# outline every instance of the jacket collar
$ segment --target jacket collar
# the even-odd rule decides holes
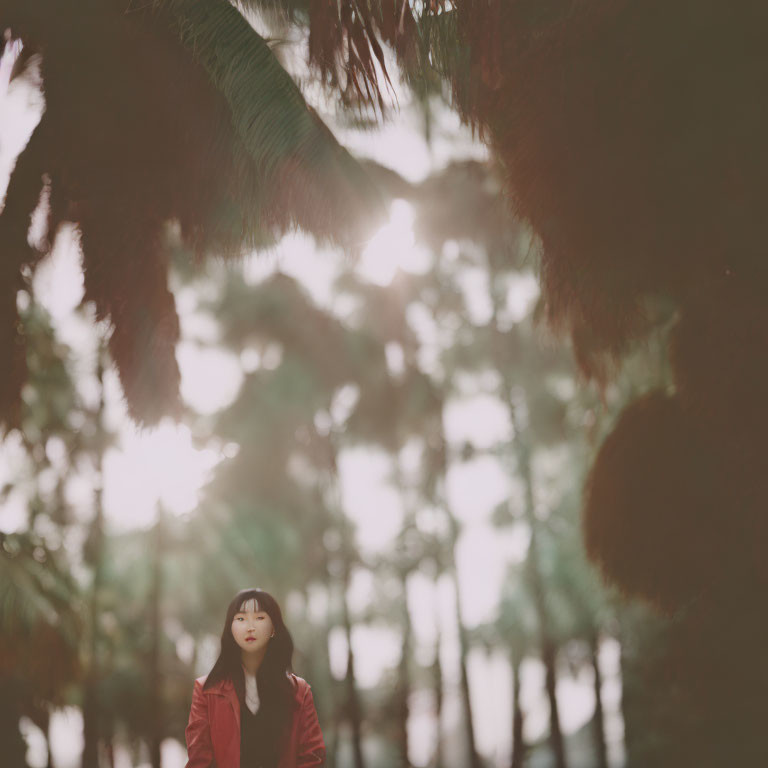
[[[238,730],[240,727],[240,704],[233,683],[228,679],[224,679],[215,683],[205,690],[205,694],[221,696],[228,700],[234,712]]]
[[[240,727],[240,704],[232,681],[228,679],[223,679],[215,683],[205,690],[205,694],[221,696],[225,698],[229,701],[235,715],[238,731]],[[296,674],[290,674],[289,677],[293,686],[297,701],[301,701],[302,693]]]

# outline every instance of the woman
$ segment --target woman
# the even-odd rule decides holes
[[[292,768],[324,765],[325,748],[309,684],[291,672],[293,641],[282,619],[280,608],[272,596],[260,589],[247,589],[238,593],[229,605],[221,638],[221,652],[209,675],[195,681],[190,715],[186,733],[188,756],[187,768]]]

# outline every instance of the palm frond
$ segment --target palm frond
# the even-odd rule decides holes
[[[256,33],[237,10],[225,0],[203,4],[182,0],[165,0],[161,6],[172,13],[181,39],[204,68],[218,92],[223,95],[230,110],[233,127],[249,157],[265,193],[262,198],[269,209],[267,219],[284,228],[295,224],[324,239],[344,241],[347,234],[360,239],[378,213],[381,202],[378,192],[357,163],[338,143],[316,114],[306,103],[298,87],[282,67],[266,41]]]
[[[382,85],[391,85],[382,44],[392,45],[402,63],[411,64],[416,54],[416,21],[409,0],[341,0],[318,0],[310,5],[310,21],[309,58],[325,82],[334,88],[340,88],[342,93],[352,91],[365,103],[377,105],[383,110]]]
[[[25,376],[16,327],[15,299],[24,266],[37,258],[25,243],[30,215],[38,201],[44,172],[50,177],[49,242],[63,220],[78,223],[82,237],[86,298],[112,327],[111,346],[132,415],[148,424],[177,408],[179,374],[173,353],[179,326],[167,281],[168,264],[173,246],[164,235],[166,222],[179,221],[183,245],[197,255],[239,255],[298,226],[322,240],[354,247],[384,213],[376,187],[308,105],[265,41],[227,0],[199,3],[188,0],[159,0],[152,4],[126,8],[127,0],[88,1],[72,10],[49,0],[30,4],[10,2],[1,17],[31,50],[41,50],[45,112],[11,180],[5,210],[0,218],[2,332],[0,354],[6,376],[0,392],[0,419],[10,421]]]
[[[17,305],[17,293],[25,284],[23,272],[36,262],[40,255],[26,242],[32,212],[37,206],[43,184],[42,176],[45,168],[42,144],[37,135],[33,137],[18,158],[7,192],[5,206],[0,221],[0,360],[4,361],[5,374],[0,379],[0,413],[6,414],[6,423],[10,426],[18,425],[21,414],[21,390],[27,375],[25,347]]]

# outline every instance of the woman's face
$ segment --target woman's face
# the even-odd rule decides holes
[[[238,646],[246,653],[264,652],[274,631],[274,627],[271,619],[265,611],[260,610],[255,600],[249,600],[239,612],[234,615],[231,627],[232,634]]]

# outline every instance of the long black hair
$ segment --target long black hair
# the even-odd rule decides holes
[[[290,634],[284,623],[279,605],[269,593],[257,588],[250,588],[238,592],[228,606],[221,638],[221,651],[204,684],[204,690],[223,680],[229,680],[233,683],[242,707],[244,703],[245,682],[240,649],[235,640],[231,628],[234,616],[243,610],[248,600],[256,600],[260,611],[266,612],[271,619],[275,633],[268,643],[266,652],[256,677],[260,704],[260,710],[268,725],[266,732],[274,735],[274,747],[277,754],[280,739],[291,720],[292,712],[296,706],[293,681],[291,677],[294,645]]]

